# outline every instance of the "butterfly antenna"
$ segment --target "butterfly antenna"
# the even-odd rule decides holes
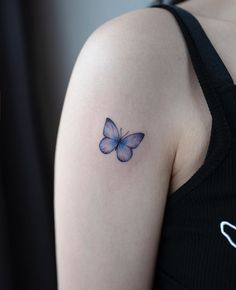
[[[129,132],[128,130],[124,135],[123,137],[122,135],[122,138],[126,136]]]

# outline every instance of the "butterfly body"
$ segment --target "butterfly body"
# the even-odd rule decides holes
[[[126,162],[126,161],[130,160],[133,155],[133,149],[137,148],[144,137],[144,133],[134,133],[127,136],[126,136],[128,132],[124,135],[122,137],[122,129],[120,129],[120,134],[117,127],[113,121],[109,118],[106,118],[106,119],[103,131],[104,138],[102,138],[101,142],[100,140],[99,147],[102,153],[107,154],[111,153],[114,149],[116,151],[118,160],[122,162]]]

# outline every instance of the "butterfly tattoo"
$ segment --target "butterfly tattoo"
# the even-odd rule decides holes
[[[122,136],[122,128],[120,128],[120,132],[119,132],[117,127],[113,121],[109,118],[106,118],[104,127],[103,132],[104,138],[102,138],[99,144],[99,147],[102,153],[106,154],[110,153],[114,150],[116,151],[118,160],[122,162],[125,162],[130,160],[133,154],[133,149],[137,148],[141,142],[144,137],[145,134],[140,132],[131,134],[127,136],[126,136],[129,132],[129,131]]]

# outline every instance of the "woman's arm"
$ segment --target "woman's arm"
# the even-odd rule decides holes
[[[167,61],[161,56],[158,60],[158,47],[149,47],[148,36],[140,35],[138,25],[129,25],[128,20],[121,22],[117,20],[104,25],[95,31],[86,42],[78,58],[71,77],[61,119],[57,143],[55,169],[55,201],[56,247],[59,290],[150,290],[156,259],[164,210],[179,134],[175,127],[177,116],[170,104],[172,99],[165,84],[174,67],[166,67]],[[99,148],[99,143],[103,136],[104,123],[107,117],[111,118],[119,128],[123,127],[123,134],[127,131],[131,133],[142,132],[145,136],[137,148],[133,150],[133,157],[125,163],[117,159],[117,151],[113,150],[110,154],[103,154]]]

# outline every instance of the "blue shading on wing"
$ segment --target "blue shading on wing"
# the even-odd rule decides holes
[[[121,142],[120,142],[118,146],[117,147],[116,152],[117,150],[117,157],[120,161],[125,162],[131,159],[131,158],[133,154],[133,153],[132,149],[127,146]]]
[[[131,134],[125,137],[125,138],[121,140],[121,143],[133,149],[138,147],[138,146],[144,137],[144,133],[134,133],[132,134]]]
[[[120,139],[119,132],[116,125],[115,124],[110,118],[106,118],[106,119],[103,131],[103,135],[106,137],[117,140]]]
[[[117,145],[118,144],[118,140],[113,139],[105,137],[100,141],[99,146],[99,147],[102,153],[107,154],[113,151]]]

